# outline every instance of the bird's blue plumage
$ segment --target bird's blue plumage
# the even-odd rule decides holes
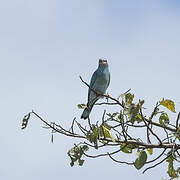
[[[88,118],[89,114],[91,111],[93,106],[98,99],[102,97],[100,96],[99,96],[94,92],[90,89],[92,89],[101,94],[105,94],[106,91],[109,85],[110,81],[110,75],[108,65],[106,60],[101,60],[100,58],[99,63],[99,65],[97,70],[93,73],[90,83],[90,87],[88,91],[88,97],[87,108],[85,108],[82,114],[81,118],[86,119]]]

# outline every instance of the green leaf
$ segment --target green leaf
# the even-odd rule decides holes
[[[82,145],[84,146],[81,146],[82,151],[85,152],[89,150],[89,147],[86,145]]]
[[[20,129],[25,129],[26,128],[30,117],[30,113],[28,113],[28,114],[24,116],[22,123],[22,128]]]
[[[134,166],[137,167],[135,168],[139,170],[140,169],[143,167],[147,160],[147,155],[145,151],[141,151],[138,153],[138,157],[135,161]]]
[[[108,124],[104,122],[103,125],[106,129],[111,130],[111,128]]]
[[[132,144],[128,144],[128,146],[126,143],[122,143],[120,148],[122,152],[127,153],[132,153],[132,151],[134,147]]]
[[[143,99],[141,102],[140,100],[138,104],[131,103],[133,104],[127,105],[125,106],[124,110],[124,114],[127,115],[131,123],[134,124],[135,121],[140,122],[142,121],[142,117],[138,117],[141,115],[139,115],[139,111],[142,106],[144,102]]]
[[[86,137],[90,142],[94,144],[95,148],[98,149],[98,145],[99,133],[99,128],[94,125],[92,125],[92,130],[89,130],[86,135]]]
[[[164,126],[169,123],[169,118],[167,114],[168,113],[162,113],[160,117],[159,118],[159,123],[163,126]]]
[[[147,148],[148,153],[151,155],[153,154],[153,148]]]
[[[105,114],[111,118],[113,118],[118,114],[120,113],[116,112],[112,114],[110,113]]]
[[[142,116],[139,114],[137,114],[137,117],[141,120],[142,120]]]
[[[176,171],[174,168],[174,163],[173,165],[174,161],[175,154],[172,155],[173,151],[174,150],[172,150],[168,152],[168,156],[169,156],[167,160],[168,164],[169,162],[168,169],[168,174],[171,178],[172,179],[177,178],[180,176],[178,174],[180,173],[180,169],[178,168]]]
[[[175,105],[173,101],[168,99],[165,100],[164,97],[162,101],[160,101],[160,103],[161,105],[167,108],[171,111],[175,113]]]
[[[87,106],[84,104],[79,104],[76,106],[80,109],[85,109]]]
[[[178,173],[180,173],[174,169],[173,164],[174,163],[169,163],[168,168],[168,174],[172,179],[177,178],[179,177]]]
[[[79,159],[78,161],[78,165],[81,166],[84,164],[84,160]]]
[[[125,95],[125,99],[126,103],[131,104],[134,98],[134,94],[128,93]]]
[[[128,94],[121,94],[120,96],[122,99],[122,101],[125,105],[132,104],[134,97],[134,95],[130,93],[126,93]]]
[[[104,125],[101,125],[100,128],[100,136],[105,138],[107,139],[111,139],[114,143],[115,141],[115,140],[112,135],[111,135],[109,131],[111,130],[109,129],[108,129],[110,127],[108,126],[107,125],[105,122],[104,124],[106,124],[106,125],[108,128],[104,127],[106,126]],[[104,137],[104,136],[105,136],[106,137]]]
[[[124,120],[124,116],[121,112],[118,116],[118,119],[123,122]]]
[[[126,106],[124,109],[124,114],[128,116],[129,119],[132,124],[136,121],[137,117],[137,115],[139,111],[138,107],[134,104],[133,104]]]
[[[85,145],[79,146],[75,144],[75,146],[71,149],[68,151],[68,156],[69,156],[71,160],[70,165],[73,166],[74,166],[74,163],[77,162],[79,166],[82,166],[84,162],[85,161],[81,159],[81,158],[84,153],[85,152],[89,149],[87,145]]]

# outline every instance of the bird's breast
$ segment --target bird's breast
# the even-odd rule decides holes
[[[96,81],[96,84],[94,88],[95,88],[95,90],[103,94],[104,94],[107,88],[107,85],[109,81],[109,74],[105,72],[101,72],[98,77]]]

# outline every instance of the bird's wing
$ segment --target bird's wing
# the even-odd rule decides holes
[[[90,85],[91,89],[93,87],[97,79],[98,74],[97,69],[93,74],[91,78]]]
[[[88,91],[88,102],[90,102],[90,93],[94,93],[95,94],[90,88],[92,88],[93,89],[97,79],[98,75],[97,69],[93,74],[91,78],[90,85],[90,87]]]
[[[110,83],[110,72],[108,78],[107,89]]]

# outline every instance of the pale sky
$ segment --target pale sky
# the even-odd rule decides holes
[[[171,99],[176,103],[176,111],[180,111],[180,86],[179,82],[180,72],[180,0],[117,0],[111,1],[103,0],[10,0],[4,1],[0,0],[0,75],[1,89],[0,98],[1,120],[0,137],[1,141],[0,160],[0,179],[9,180],[35,180],[84,179],[88,180],[100,178],[104,180],[115,179],[136,179],[140,180],[161,179],[166,176],[167,162],[143,175],[141,170],[137,171],[134,167],[116,164],[108,158],[90,159],[85,158],[84,167],[70,167],[70,161],[67,152],[77,140],[56,134],[53,145],[50,141],[50,131],[40,128],[44,125],[36,118],[31,118],[27,130],[21,131],[21,122],[24,115],[33,109],[46,120],[59,122],[67,128],[69,127],[73,118],[77,117],[79,123],[82,111],[76,108],[78,103],[86,103],[87,97],[87,87],[80,82],[79,74],[89,83],[92,73],[96,70],[99,58],[107,58],[111,75],[111,81],[108,91],[112,96],[116,97],[131,88],[137,99],[145,99],[145,106],[150,109],[163,97]],[[94,107],[91,116],[94,122],[101,117],[104,107],[98,109]],[[123,158],[124,154],[120,153],[119,158]]]

